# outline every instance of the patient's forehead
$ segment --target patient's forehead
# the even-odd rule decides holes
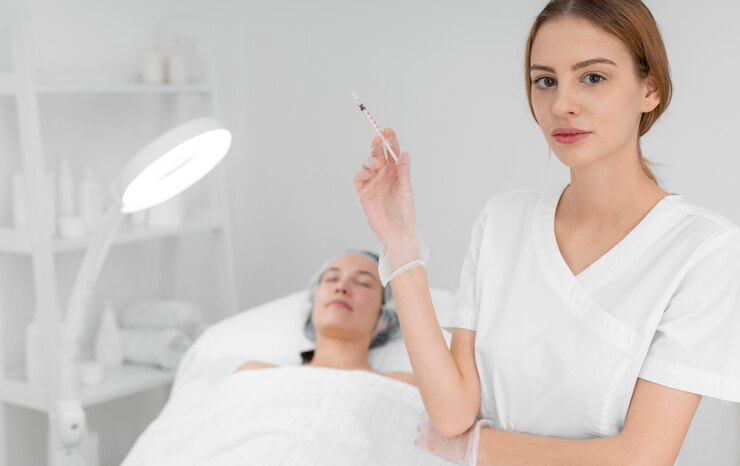
[[[330,262],[327,266],[325,270],[334,269],[338,269],[342,271],[351,273],[361,271],[368,272],[378,279],[377,263],[372,259],[366,256],[357,254],[347,254],[338,257]]]

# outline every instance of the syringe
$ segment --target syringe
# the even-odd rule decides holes
[[[389,142],[385,137],[382,132],[379,126],[375,120],[369,112],[363,102],[362,102],[354,91],[351,91],[351,94],[355,100],[361,110],[376,131],[380,137],[384,146],[391,154],[395,162],[398,163],[398,158],[391,146]],[[387,160],[387,154],[386,157]]]

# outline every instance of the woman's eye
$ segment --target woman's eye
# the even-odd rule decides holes
[[[545,76],[547,77],[542,77],[538,78],[533,81],[539,88],[544,89],[549,88],[555,85],[556,81],[551,77],[549,77]]]
[[[371,283],[367,282],[357,282],[359,285],[365,287],[370,288],[372,286]]]
[[[325,277],[324,281],[327,282],[333,282],[338,280],[338,277],[334,276],[328,276],[330,277]]]
[[[550,88],[556,85],[557,83],[555,79],[551,77],[545,76],[546,77],[541,77],[534,80],[533,83],[537,85],[539,88],[544,89]],[[598,84],[606,79],[602,76],[594,73],[589,73],[584,77],[584,81],[589,84]]]
[[[589,74],[585,76],[586,81],[590,84],[597,84],[604,80],[604,77],[600,75],[592,73]]]

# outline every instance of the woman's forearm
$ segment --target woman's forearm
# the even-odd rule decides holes
[[[481,429],[477,466],[522,466],[526,465],[559,466],[596,466],[627,465],[634,466],[642,464],[638,456],[638,449],[632,447],[620,436],[581,440],[566,439],[511,432],[494,429]]]
[[[443,337],[432,303],[426,273],[424,267],[417,267],[403,273],[394,279],[391,283],[406,346],[422,397],[431,422],[441,434],[451,436],[461,434],[473,424],[479,408],[480,399],[479,384],[476,374],[466,374],[458,366]]]

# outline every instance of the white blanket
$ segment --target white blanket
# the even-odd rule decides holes
[[[307,367],[283,367],[242,371],[228,376],[216,387],[189,383],[169,404],[138,440],[123,465],[128,466],[152,465],[163,466],[210,465],[358,466],[450,465],[414,446],[416,427],[426,417],[418,390],[411,385],[366,371],[347,371]]]

